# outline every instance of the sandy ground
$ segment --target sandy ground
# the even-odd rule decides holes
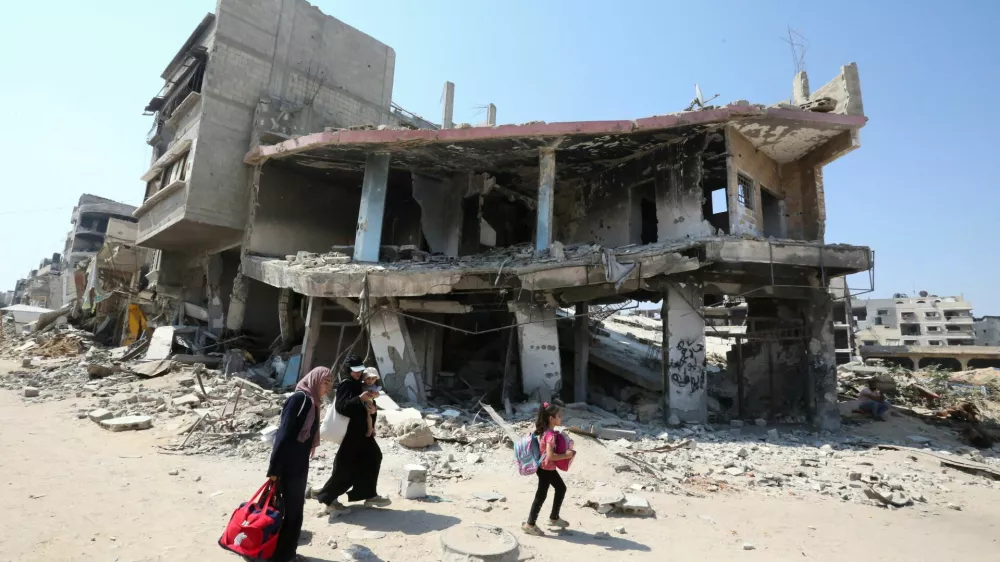
[[[371,548],[377,561],[439,560],[439,531],[464,522],[486,522],[515,531],[522,544],[522,559],[547,560],[852,560],[999,560],[1000,489],[958,485],[950,492],[963,511],[928,505],[892,511],[813,495],[770,497],[748,492],[719,493],[703,499],[660,493],[642,493],[657,511],[656,518],[606,518],[578,505],[596,481],[627,483],[626,475],[614,475],[608,453],[597,443],[580,440],[574,470],[566,475],[570,490],[563,514],[574,530],[545,537],[526,537],[517,532],[533,496],[534,477],[519,477],[505,460],[511,453],[499,451],[485,463],[468,467],[469,480],[436,482],[429,492],[440,501],[406,501],[397,497],[387,509],[359,509],[334,520],[312,516],[319,504],[307,502],[306,541],[299,552],[316,560],[340,561],[341,553],[328,545],[332,538],[342,548],[355,542]],[[215,544],[232,510],[263,482],[264,460],[162,454],[154,446],[167,433],[161,428],[135,433],[108,433],[89,421],[77,419],[72,401],[27,405],[13,393],[0,391],[0,473],[4,508],[0,516],[0,560],[79,560],[116,562],[156,560],[240,560]],[[418,454],[387,446],[379,491],[393,497],[397,489],[399,468]],[[469,505],[470,494],[494,489],[508,498],[486,513]],[[382,531],[382,538],[354,540],[348,536],[360,530]],[[328,475],[333,451],[324,445],[319,472]],[[902,453],[886,452],[885,462],[907,462]],[[611,539],[594,537],[600,531],[611,533]],[[743,551],[744,541],[754,544],[755,550]],[[614,531],[624,525],[625,535]]]

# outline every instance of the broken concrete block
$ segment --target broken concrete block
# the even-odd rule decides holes
[[[380,413],[380,417],[384,419],[389,425],[395,428],[400,427],[404,425],[422,421],[421,412],[414,408],[405,408],[398,410],[385,410]],[[380,397],[379,401],[383,400]]]
[[[109,367],[102,365],[92,363],[87,365],[87,373],[90,378],[104,378],[110,376],[114,373],[113,369]]]
[[[633,495],[625,495],[625,499],[621,506],[621,511],[628,514],[643,516],[649,516],[654,514],[654,511],[647,500],[641,496]]]
[[[612,440],[624,439],[631,440],[635,440],[637,436],[636,431],[613,428],[607,428],[599,426],[594,426],[594,433],[599,439]]]
[[[39,389],[29,386],[28,387],[24,387],[23,392],[23,397],[27,398],[39,397]]]
[[[779,435],[777,429],[771,429],[767,431],[767,438],[770,439],[777,439]]]
[[[405,447],[414,449],[427,447],[434,444],[435,440],[434,436],[429,427],[422,422],[410,427],[407,432],[398,438],[396,442]]]
[[[764,419],[759,418],[754,420],[755,425],[759,427],[764,427],[767,425],[767,421]]]
[[[100,425],[104,428],[114,432],[148,429],[152,427],[152,418],[148,416],[126,416],[122,417],[101,421]]]
[[[30,368],[32,365],[32,357],[28,356],[29,357],[23,357],[21,367],[24,368]]]
[[[172,404],[174,407],[187,406],[195,406],[201,403],[202,399],[197,395],[192,393],[193,394],[188,394],[172,400]]]
[[[113,416],[112,412],[106,409],[100,408],[90,412],[87,416],[92,422],[98,423],[112,418]]]
[[[476,492],[471,495],[477,499],[491,503],[496,502],[506,502],[506,497],[501,494],[494,492]]]

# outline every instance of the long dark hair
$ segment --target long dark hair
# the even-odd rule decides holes
[[[559,414],[562,409],[558,406],[547,402],[542,404],[538,411],[536,422],[535,435],[542,436],[549,428],[549,424],[552,417]]]

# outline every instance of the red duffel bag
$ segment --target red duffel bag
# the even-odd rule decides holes
[[[274,506],[276,483],[269,480],[248,501],[243,503],[234,511],[228,524],[218,543],[223,549],[254,559],[269,559],[275,551],[282,518],[281,513]]]

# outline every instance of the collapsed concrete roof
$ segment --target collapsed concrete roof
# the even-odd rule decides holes
[[[390,152],[392,168],[444,173],[467,171],[500,175],[518,168],[527,173],[537,168],[538,148],[556,146],[557,176],[562,179],[593,173],[697,132],[731,123],[762,152],[779,163],[790,162],[819,147],[840,134],[858,130],[868,121],[866,116],[815,112],[742,103],[715,109],[677,113],[632,120],[543,123],[433,130],[370,129],[366,130],[340,130],[312,134],[271,145],[257,146],[245,156],[247,164],[261,164],[270,159],[279,159],[303,166],[323,170],[363,171],[367,153]]]

